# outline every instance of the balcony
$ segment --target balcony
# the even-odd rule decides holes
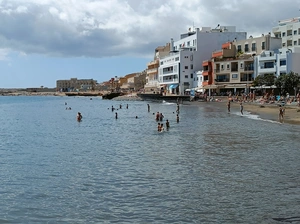
[[[222,78],[218,79],[219,78],[215,79],[215,82],[229,82],[229,78]]]
[[[159,65],[159,60],[154,60],[156,61],[152,61],[147,64],[148,67],[152,65]]]
[[[179,83],[179,79],[175,78],[176,79],[162,79],[162,84],[176,83]]]
[[[157,74],[158,73],[158,69],[156,68],[152,69],[147,69],[147,75],[150,74]]]
[[[247,77],[242,77],[240,80],[240,82],[250,82],[254,81],[254,78],[250,77],[252,78],[249,77],[247,80]]]
[[[229,49],[231,45],[231,43],[229,42],[222,44],[222,49]]]

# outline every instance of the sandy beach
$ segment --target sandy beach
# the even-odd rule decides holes
[[[276,121],[279,121],[279,106],[275,104],[267,104],[261,105],[263,104],[248,102],[250,103],[247,102],[243,103],[244,109],[244,114],[245,112],[249,112],[252,114],[258,115],[260,118],[265,119]],[[300,107],[299,107],[295,105],[287,105],[283,107],[285,108],[285,109],[284,120],[283,118],[283,123],[295,124],[300,125]],[[221,107],[224,107],[224,112],[227,112],[227,102],[228,101],[224,100],[220,102],[206,102],[218,105]],[[237,102],[231,102],[231,111],[240,111],[240,104]],[[200,102],[203,103],[207,103],[205,102]]]

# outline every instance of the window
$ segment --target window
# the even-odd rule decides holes
[[[297,35],[297,30],[294,30],[294,35]]]
[[[265,51],[265,42],[262,42],[262,47],[261,45],[263,51],[264,49]]]
[[[188,66],[185,66],[185,69],[188,69]]]
[[[227,65],[227,69],[228,71],[230,67],[228,63]]]
[[[185,78],[188,78],[188,75],[185,75]]]
[[[249,51],[248,44],[245,44],[245,52],[248,52]]]
[[[221,66],[221,70],[224,70],[224,66],[222,64]]]
[[[176,56],[175,61],[179,61],[179,57],[177,57]]]
[[[160,65],[163,65],[163,61],[161,61]]]
[[[193,69],[193,64],[192,65],[191,63],[190,68]]]
[[[264,64],[264,68],[274,68],[274,62],[265,62]]]
[[[256,43],[252,43],[251,51],[252,49],[252,51],[256,51]]]
[[[282,34],[282,37],[285,37],[286,33],[284,31]]]
[[[241,63],[240,66],[240,68],[243,68],[243,63]]]
[[[286,64],[286,60],[280,60],[280,66],[285,66]]]
[[[284,47],[287,45],[284,43],[281,45]]]
[[[242,51],[241,46],[242,45],[238,45],[237,47],[237,51],[240,52]]]
[[[294,45],[297,45],[297,41],[294,41]]]
[[[192,80],[193,78],[193,73],[190,74],[191,78]]]
[[[187,46],[190,46],[190,41],[188,41],[187,44]]]
[[[235,79],[239,78],[238,77],[238,74],[232,74],[232,78]]]

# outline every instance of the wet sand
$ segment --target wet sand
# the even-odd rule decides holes
[[[244,109],[244,113],[246,112],[250,112],[251,114],[258,115],[260,118],[275,121],[279,121],[279,106],[275,104],[264,104],[264,105],[257,103],[249,103],[245,102],[247,103],[243,103]],[[287,105],[283,107],[285,108],[285,111],[284,118],[282,123],[286,123],[300,125],[300,107],[299,107],[295,105]],[[199,104],[207,103],[214,104],[219,107],[224,107],[224,112],[227,112],[227,101],[224,101],[220,102],[199,102]],[[237,102],[231,102],[231,112],[240,112],[240,104]]]

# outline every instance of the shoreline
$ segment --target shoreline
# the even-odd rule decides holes
[[[257,115],[262,119],[265,119],[273,121],[279,122],[279,108],[278,104],[261,104],[257,102],[244,102],[243,104],[244,108],[244,112],[249,112],[250,114]],[[292,124],[295,125],[300,125],[300,107],[296,105],[284,105],[285,111],[284,118],[282,123]],[[68,96],[63,92],[27,92],[15,92],[0,94],[0,96],[62,96],[60,97]],[[187,103],[191,105],[195,104],[199,105],[208,103],[219,107],[220,108],[224,108],[224,112],[227,112],[227,99],[229,98],[222,97],[221,100],[209,102],[189,101]],[[132,93],[114,98],[111,100],[120,101],[144,101],[135,93]],[[231,112],[240,112],[240,106],[239,102],[231,102]],[[100,96],[94,96],[97,97],[102,97]]]
[[[296,105],[284,105],[285,111],[283,122],[279,122],[279,106],[276,104],[261,104],[253,102],[246,102],[244,103],[243,104],[244,108],[243,109],[243,113],[248,112],[253,115],[257,115],[262,119],[264,119],[282,123],[284,124],[284,123],[296,125],[300,125],[300,107]],[[228,113],[227,112],[227,101],[216,101],[214,102],[191,102],[191,104],[196,103],[200,105],[204,103],[214,104],[214,105],[219,107],[220,108],[224,108],[224,112]],[[231,102],[231,112],[236,112],[240,113],[240,106],[239,102]]]

